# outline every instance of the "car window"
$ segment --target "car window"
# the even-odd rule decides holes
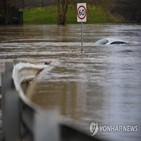
[[[96,44],[102,45],[106,45],[104,44],[108,43],[108,40],[106,39],[101,39],[97,41]]]
[[[128,44],[126,42],[122,41],[115,41],[110,44]]]

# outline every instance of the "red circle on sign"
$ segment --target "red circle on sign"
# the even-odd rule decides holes
[[[83,20],[86,16],[86,8],[82,5],[80,6],[79,6],[77,11],[78,13],[77,14],[79,18],[79,19]],[[80,17],[79,12],[80,8],[83,8],[84,10],[84,16],[82,17]]]

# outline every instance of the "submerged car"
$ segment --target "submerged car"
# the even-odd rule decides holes
[[[107,45],[120,44],[127,44],[129,43],[125,41],[120,39],[112,38],[105,38],[101,39],[96,42],[95,41],[95,45]]]

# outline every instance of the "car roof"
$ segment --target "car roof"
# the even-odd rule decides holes
[[[127,42],[123,40],[115,38],[107,37],[108,38],[103,38],[99,40],[94,44],[99,45],[104,45],[108,44],[106,45],[111,44],[121,44],[121,43],[125,44],[123,43],[127,44]]]
[[[106,39],[110,42],[115,42],[116,41],[128,43],[125,41],[117,38],[113,38],[107,37],[109,38],[104,38]]]

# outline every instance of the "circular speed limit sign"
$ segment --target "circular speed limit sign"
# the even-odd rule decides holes
[[[82,21],[86,16],[86,10],[84,6],[82,4],[78,9],[78,16]]]
[[[77,22],[86,22],[87,17],[85,16],[87,15],[86,8],[86,3],[78,3],[77,6]]]

